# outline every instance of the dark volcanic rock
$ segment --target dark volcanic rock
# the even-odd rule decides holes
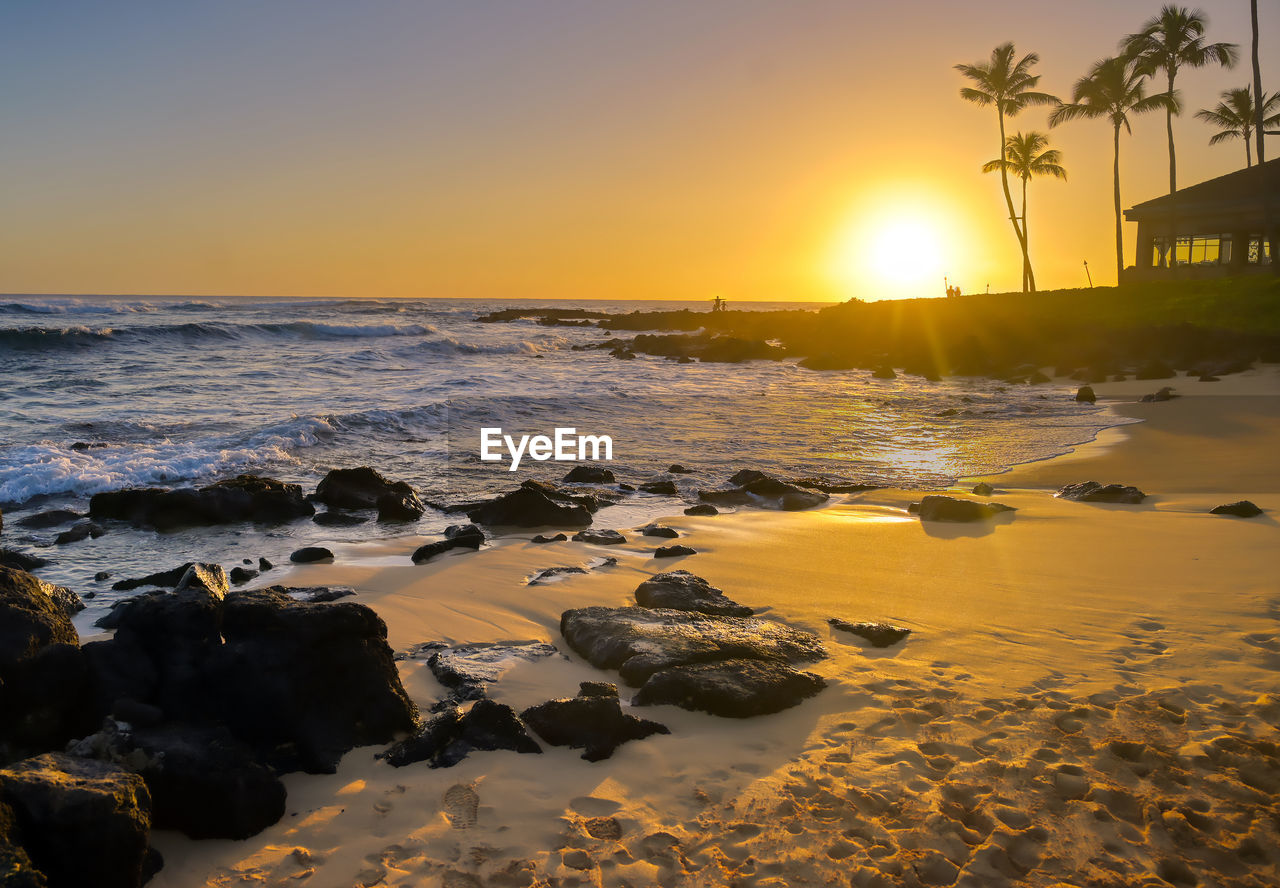
[[[274,566],[271,561],[264,557],[259,557],[258,562],[260,572],[261,571],[268,571],[272,570]]]
[[[1116,484],[1103,485],[1095,481],[1087,481],[1065,486],[1059,489],[1056,495],[1061,498],[1075,501],[1130,504],[1142,503],[1146,495],[1135,487]]]
[[[183,592],[189,590],[205,591],[221,599],[229,590],[227,576],[221,565],[208,563],[197,563],[191,565],[184,573],[175,588],[174,592]]]
[[[189,526],[206,526],[247,521],[277,523],[314,515],[314,507],[303,497],[300,486],[253,475],[242,475],[204,487],[169,490],[157,488],[134,488],[97,494],[90,499],[90,516],[94,518],[124,520],[139,525],[165,529]]]
[[[1263,510],[1250,501],[1244,500],[1217,506],[1210,510],[1211,514],[1220,515],[1229,515],[1238,517],[1249,518],[1263,514]]]
[[[51,645],[79,645],[78,635],[67,614],[49,595],[45,584],[26,572],[0,566],[0,681],[16,667]]]
[[[654,523],[642,527],[640,532],[644,536],[664,538],[679,538],[679,533],[675,529]]]
[[[972,490],[972,494],[980,496],[990,496],[994,494],[994,488],[989,484],[985,482],[979,482]]]
[[[21,844],[20,828],[12,808],[0,800],[0,883],[6,888],[48,888],[48,883],[43,873],[38,870]]]
[[[755,470],[742,470],[731,477],[726,485],[720,489],[699,491],[699,498],[704,502],[719,505],[749,505],[790,511],[811,508],[827,501],[829,497],[826,493],[802,488]]]
[[[571,566],[558,566],[539,571],[532,576],[527,583],[529,585],[544,585],[549,582],[553,581],[564,576],[578,574],[585,574],[589,571],[581,567]]]
[[[500,496],[483,504],[467,513],[469,520],[480,524],[531,527],[557,525],[580,527],[590,526],[593,517],[586,506],[579,503],[554,499],[543,489],[527,486],[523,486],[517,490]]]
[[[70,617],[84,610],[86,606],[77,594],[72,590],[63,586],[58,586],[40,581],[42,587],[54,604]]]
[[[578,465],[569,471],[562,480],[566,482],[600,484],[613,484],[616,480],[613,472],[606,468],[596,466]]]
[[[656,559],[676,557],[683,557],[697,554],[698,551],[686,545],[679,544],[670,546],[660,547],[655,550],[653,557]]]
[[[792,707],[823,689],[827,685],[822,678],[812,673],[798,671],[783,663],[746,659],[731,660],[676,666],[654,673],[639,690],[633,701],[636,705],[653,705],[670,704],[723,717],[744,718],[773,713]]]
[[[911,633],[910,629],[883,623],[867,622],[852,622],[837,618],[829,618],[828,623],[833,627],[858,636],[869,642],[873,647],[880,648],[888,647],[903,640]]]
[[[594,697],[617,698],[619,697],[617,686],[613,683],[605,682],[588,681],[580,683],[578,697]]]
[[[127,591],[146,586],[173,588],[181,581],[187,570],[193,566],[195,562],[190,562],[170,570],[150,574],[140,578],[134,578],[117,581],[111,588],[117,591]]]
[[[385,754],[387,761],[396,768],[425,760],[431,768],[452,767],[473,751],[511,750],[520,753],[542,753],[541,749],[528,733],[511,707],[486,699],[480,699],[464,714],[454,707],[430,720],[414,735],[392,746]]]
[[[276,774],[255,759],[250,749],[221,727],[175,724],[139,729],[136,723],[126,732],[112,719],[102,731],[73,745],[75,754],[115,762],[143,776],[152,799],[152,821],[155,828],[179,830],[191,838],[246,839],[281,819],[285,811],[286,791]]]
[[[27,516],[14,522],[17,526],[30,529],[48,529],[77,521],[85,517],[82,513],[64,509],[54,509]]]
[[[576,541],[599,545],[620,545],[626,542],[625,536],[616,530],[591,529],[576,532],[571,539]]]
[[[420,546],[411,555],[412,562],[416,565],[424,564],[439,555],[457,548],[476,548],[456,540],[444,539]]]
[[[306,603],[322,603],[335,601],[356,595],[355,589],[349,586],[288,587],[281,585],[266,587],[265,591],[282,593],[298,601]]]
[[[572,649],[599,669],[617,669],[627,685],[640,686],[656,671],[678,665],[726,659],[760,659],[794,663],[822,659],[827,654],[816,635],[756,617],[725,617],[667,609],[590,607],[565,611],[561,618],[561,633]]]
[[[0,566],[21,571],[29,571],[49,564],[48,559],[15,550],[0,547]]]
[[[1096,402],[1096,394],[1090,385],[1084,385],[1079,388],[1074,399],[1079,402],[1092,404]]]
[[[318,485],[313,499],[333,508],[353,510],[379,509],[379,520],[415,520],[423,514],[424,508],[412,487],[405,482],[392,482],[370,466],[330,470]]]
[[[352,602],[301,603],[278,591],[259,590],[229,594],[224,602],[222,632],[226,642],[219,652],[212,707],[236,735],[282,766],[292,765],[311,772],[332,772],[342,754],[354,746],[388,742],[396,733],[413,730],[417,711],[403,689],[386,636],[386,625],[370,608]]]
[[[221,649],[222,598],[205,590],[192,589],[179,593],[165,593],[136,597],[118,608],[118,627],[113,641],[100,643],[116,646],[113,652],[101,652],[86,645],[100,704],[109,710],[121,696],[159,706],[170,718],[200,720],[208,715],[206,699],[213,690],[215,680],[211,673],[211,663]],[[115,680],[122,672],[121,681],[130,683],[117,684]]]
[[[290,562],[302,564],[311,563],[327,560],[332,560],[334,556],[333,552],[327,548],[314,546],[300,548],[294,551],[290,556]]]
[[[926,521],[972,522],[990,519],[1001,513],[1017,511],[1013,508],[999,503],[965,500],[943,495],[927,495],[918,503],[912,503],[909,507],[909,511]]]
[[[97,539],[106,533],[105,529],[94,521],[82,521],[71,528],[57,535],[54,540],[54,545],[64,545],[85,540],[89,538]]]
[[[96,888],[135,888],[142,884],[148,857],[151,799],[142,778],[116,765],[54,753],[19,761],[0,771],[0,798],[12,808],[23,836],[23,846],[37,868],[47,877],[50,887],[92,886]]]
[[[684,509],[684,514],[692,516],[713,516],[719,514],[719,510],[714,506],[707,503],[700,503],[688,507]]]
[[[1165,386],[1156,392],[1144,395],[1140,398],[1140,402],[1144,403],[1161,402],[1167,401],[1179,397],[1174,391],[1173,387]]]
[[[458,700],[480,699],[485,696],[485,685],[498,681],[506,671],[518,662],[531,662],[558,654],[554,645],[540,642],[499,642],[467,644],[451,647],[440,645],[428,656],[427,665],[437,680],[451,692],[451,696]],[[424,646],[421,651],[432,650],[432,646]]]
[[[556,542],[568,541],[568,537],[563,533],[558,533],[553,536],[547,536],[540,534],[533,537],[530,542],[538,544],[542,544]]]
[[[678,463],[670,465],[665,471],[669,474],[692,474],[694,471]]]
[[[725,596],[721,590],[709,584],[705,579],[683,570],[676,570],[655,575],[639,585],[635,592],[636,602],[643,607],[690,611],[713,615],[747,617],[753,614],[752,609],[738,604]]]
[[[873,370],[872,374],[873,378],[880,379],[896,379],[897,375],[893,368],[887,365],[880,365]]]
[[[260,571],[237,566],[232,569],[229,574],[230,583],[237,585],[241,585],[254,579],[260,575]]]
[[[482,529],[474,524],[458,524],[447,526],[444,533],[445,538],[454,542],[459,546],[478,550],[486,538]]]
[[[638,489],[640,492],[661,495],[678,495],[679,491],[674,481],[667,479],[658,479],[644,482],[639,485]]]
[[[525,710],[520,716],[543,740],[552,745],[584,749],[583,759],[594,762],[609,758],[617,747],[628,741],[642,739],[657,734],[670,734],[666,725],[623,713],[618,696],[601,695],[594,689],[585,689],[575,698],[548,701]]]

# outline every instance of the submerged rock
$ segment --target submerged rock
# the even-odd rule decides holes
[[[1245,518],[1250,518],[1263,514],[1263,510],[1250,501],[1244,500],[1217,506],[1210,510],[1210,514],[1221,515],[1228,515]]]
[[[340,511],[331,510],[318,513],[312,519],[316,525],[346,527],[366,523],[367,517]]]
[[[542,753],[542,749],[529,734],[511,706],[481,698],[465,714],[454,707],[430,720],[412,736],[394,745],[383,755],[391,766],[400,767],[425,760],[430,768],[451,767],[464,759],[472,751],[508,750],[528,754]]]
[[[540,534],[533,537],[530,542],[537,544],[542,544],[567,541],[568,537],[563,533],[558,533],[552,536],[547,536]]]
[[[575,541],[598,545],[620,545],[626,542],[625,536],[616,530],[590,529],[576,532],[571,539]]]
[[[51,753],[20,761],[0,770],[0,796],[13,810],[22,829],[23,847],[37,869],[47,877],[49,886],[94,886],[98,888],[137,888],[155,867],[149,866],[149,847],[151,799],[142,777],[113,764]]]
[[[393,482],[371,467],[363,466],[354,468],[330,470],[318,485],[313,499],[333,508],[353,510],[378,509],[379,520],[417,520],[426,510],[412,487],[403,481]]]
[[[180,582],[187,572],[195,563],[189,562],[169,570],[150,574],[143,577],[121,580],[114,583],[111,588],[117,591],[127,591],[146,586],[173,588]]]
[[[556,647],[546,642],[522,642],[475,643],[449,647],[442,644],[421,646],[415,653],[415,657],[430,651],[427,657],[427,666],[442,685],[450,690],[451,697],[461,701],[484,698],[486,685],[498,681],[504,673],[518,662],[531,662],[559,654]]]
[[[639,687],[655,672],[673,666],[723,659],[756,659],[789,662],[805,662],[825,658],[826,652],[817,636],[776,622],[753,617],[728,617],[668,609],[587,607],[565,611],[561,618],[561,633],[572,649],[599,669],[618,669],[625,683]]]
[[[1001,513],[1017,511],[1013,507],[993,502],[980,502],[941,495],[927,495],[920,502],[911,504],[907,510],[926,521],[972,522],[990,519]]]
[[[48,529],[78,521],[86,516],[80,512],[64,509],[53,509],[30,515],[20,519],[13,523],[17,526],[30,529]]]
[[[1103,485],[1095,481],[1087,481],[1065,486],[1059,489],[1056,496],[1072,501],[1135,504],[1141,503],[1147,496],[1136,487],[1117,484]]]
[[[780,480],[765,473],[754,470],[742,470],[733,475],[721,489],[699,491],[699,497],[703,502],[718,505],[747,505],[791,511],[812,508],[829,500],[829,495],[820,491],[806,489]]]
[[[670,734],[665,725],[624,713],[618,697],[600,693],[594,683],[587,683],[593,687],[583,689],[576,698],[552,700],[526,709],[520,716],[538,736],[551,745],[584,749],[583,759],[594,762],[609,758],[618,747],[627,741],[643,739],[656,734]]]
[[[910,629],[883,623],[867,622],[852,622],[837,618],[829,618],[828,623],[833,627],[858,636],[869,642],[873,647],[880,648],[888,647],[903,640],[911,633]]]
[[[54,541],[54,545],[64,545],[82,541],[89,538],[98,539],[107,532],[102,526],[92,521],[82,521],[71,528],[57,535]]]
[[[826,686],[825,680],[812,673],[798,671],[783,663],[750,659],[734,659],[684,665],[664,669],[652,675],[639,690],[633,701],[636,705],[653,705],[670,704],[723,717],[744,718],[773,713],[789,708],[816,694]]]
[[[972,494],[980,496],[992,496],[994,493],[994,488],[989,484],[985,482],[979,482],[972,490]]]
[[[229,574],[230,583],[237,585],[241,585],[258,577],[261,573],[257,570],[237,566],[232,569]]]
[[[669,479],[656,479],[641,483],[638,488],[640,492],[652,494],[673,496],[678,495],[679,491],[675,482]]]
[[[713,516],[719,514],[719,509],[708,503],[700,503],[688,507],[684,509],[684,514],[691,516]]]
[[[565,576],[577,574],[586,574],[587,570],[581,567],[571,566],[562,566],[545,569],[537,572],[529,578],[526,585],[541,585],[561,579]]]
[[[683,569],[657,574],[641,583],[635,591],[635,599],[640,606],[650,608],[663,608],[724,616],[752,616],[752,609],[732,601],[719,589],[713,586],[704,579]]]
[[[0,566],[21,571],[30,571],[46,565],[50,563],[48,559],[11,549],[5,548],[0,548]]]

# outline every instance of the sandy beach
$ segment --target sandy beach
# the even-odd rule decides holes
[[[655,562],[650,540],[629,532],[626,545],[530,544],[525,533],[415,568],[407,560],[418,539],[338,551],[335,564],[300,567],[288,579],[295,584],[350,584],[386,620],[395,651],[423,642],[547,641],[567,651],[557,626],[566,607],[626,604],[645,576],[678,567],[696,573],[760,614],[821,634],[831,657],[810,667],[829,683],[818,696],[777,715],[734,721],[661,705],[635,711],[668,725],[672,734],[626,743],[608,760],[588,764],[572,749],[546,747],[542,756],[476,752],[453,768],[390,767],[369,747],[351,751],[333,776],[289,775],[286,818],[248,841],[193,841],[169,832],[153,836],[167,863],[152,885],[709,885],[1274,885],[1280,877],[1277,831],[1280,617],[1275,501],[1280,500],[1280,374],[1271,366],[1211,384],[1178,379],[1179,399],[1135,404],[1150,382],[1097,385],[1099,397],[1142,423],[1115,428],[1069,455],[987,479],[1016,514],[978,525],[925,524],[906,513],[912,491],[878,490],[833,499],[831,507],[800,513],[760,512],[668,520],[698,555]],[[517,709],[576,692],[579,681],[617,680],[571,654],[513,666],[489,692]],[[1058,484],[1090,479],[1139,485],[1149,496],[1141,505],[1096,505],[1055,499]],[[881,651],[826,625],[829,617],[888,621],[914,630],[906,642]],[[445,693],[420,659],[400,662],[405,687],[424,712]],[[582,565],[609,554],[619,563],[544,585],[526,586],[528,576],[545,567]],[[1256,501],[1267,513],[1252,520],[1209,515],[1212,506],[1241,499]]]

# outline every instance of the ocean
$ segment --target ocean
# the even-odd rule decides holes
[[[262,555],[280,565],[294,548],[437,532],[459,518],[431,510],[418,525],[322,527],[306,521],[275,527],[200,528],[164,534],[114,525],[99,539],[53,547],[56,530],[24,530],[16,522],[27,514],[54,508],[85,509],[93,493],[133,486],[184,487],[251,471],[302,484],[308,493],[330,468],[368,465],[414,486],[426,501],[461,501],[509,489],[525,478],[560,479],[570,465],[525,459],[517,472],[480,459],[480,428],[500,427],[508,434],[551,434],[557,426],[613,438],[615,475],[636,484],[678,461],[695,472],[681,483],[688,495],[743,468],[920,489],[943,487],[955,479],[1057,455],[1124,420],[1101,407],[1075,403],[1066,387],[1014,385],[978,378],[877,380],[862,370],[811,372],[790,361],[731,364],[682,364],[649,356],[621,362],[604,351],[575,349],[616,335],[593,327],[541,326],[532,320],[479,324],[475,318],[495,309],[533,303],[455,300],[39,297],[0,296],[0,505],[6,521],[2,543],[51,559],[39,576],[94,595],[95,612],[116,596],[93,575],[106,570],[114,579],[170,568],[187,560],[217,560],[227,568]],[[623,527],[682,506],[669,497],[639,495],[598,518],[599,525]],[[536,305],[622,312],[661,308],[707,309],[706,303],[546,301]],[[755,302],[732,307],[755,310],[796,306]]]

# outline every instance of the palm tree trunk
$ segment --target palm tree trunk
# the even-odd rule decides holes
[[[1024,256],[1026,257],[1025,272],[1029,276],[1031,292],[1035,292],[1035,283],[1029,256],[1029,228],[1027,214],[1027,178],[1023,178],[1022,185],[1022,212],[1021,216],[1024,239]]]
[[[1029,266],[1027,261],[1026,242],[1025,236],[1017,220],[1008,183],[1006,169],[1003,162],[1000,167],[1002,187],[1009,215],[1023,255],[1023,293],[1028,292],[1029,283],[1027,275]],[[1000,137],[1000,148],[998,156],[1002,160],[1005,156],[1006,139],[1003,115],[1003,110],[997,102]]]
[[[1257,141],[1257,153],[1260,165],[1265,162],[1263,111],[1264,100],[1262,90],[1259,56],[1259,33],[1257,0],[1251,0],[1252,50],[1253,89],[1255,108],[1255,122],[1254,129]]]
[[[1114,125],[1114,162],[1113,167],[1115,231],[1117,286],[1121,281],[1123,270],[1123,240],[1121,214],[1120,169],[1120,125],[1117,121]]]
[[[1169,103],[1166,107],[1167,140],[1169,159],[1169,193],[1173,194],[1176,190],[1176,158],[1172,122],[1173,113],[1172,106],[1175,75],[1171,70],[1168,75],[1168,90],[1167,94]]]
[[[1252,164],[1250,138],[1252,134],[1247,129],[1244,134],[1244,146],[1246,150],[1246,154],[1247,168],[1251,168]]]

